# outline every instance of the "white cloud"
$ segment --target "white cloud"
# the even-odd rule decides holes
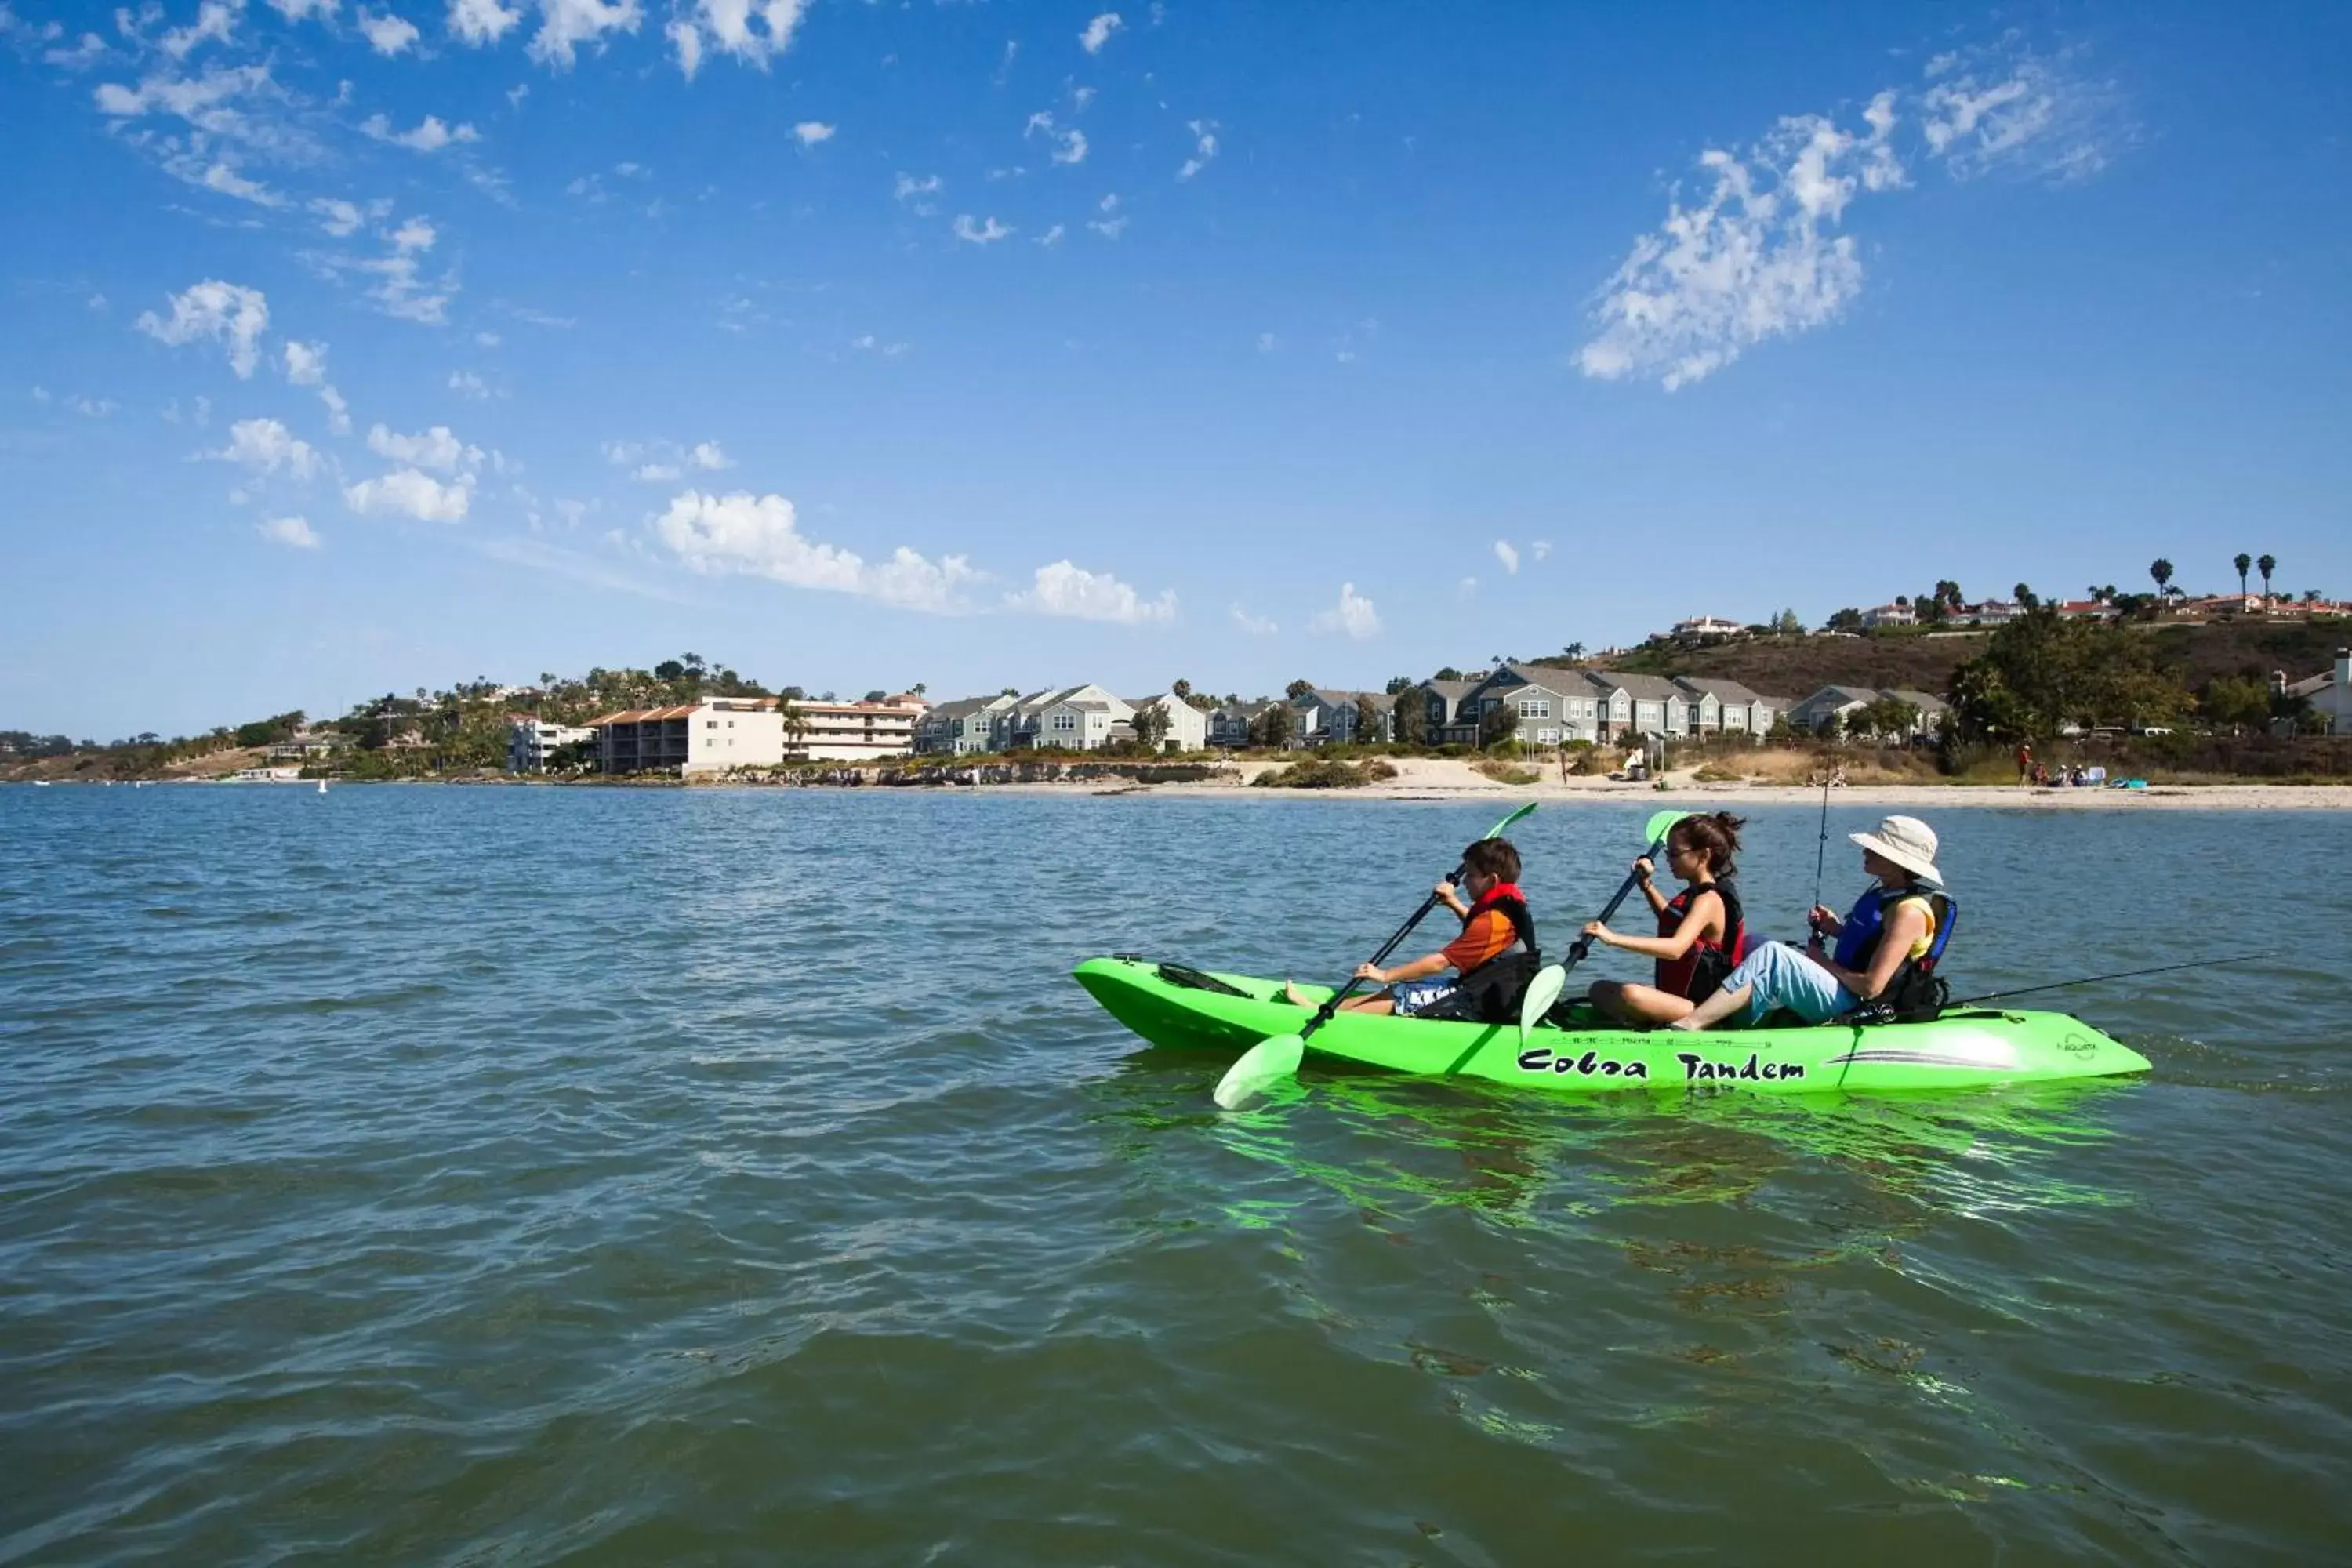
[[[335,237],[347,237],[357,230],[370,214],[352,202],[331,198],[314,198],[308,205],[308,210],[319,216],[325,232]],[[374,212],[373,216],[381,216],[390,209],[386,204],[373,204],[383,206],[383,212]]]
[[[338,435],[348,435],[352,427],[347,404],[338,390],[326,381],[326,346],[321,343],[309,343],[289,339],[282,343],[284,373],[289,384],[313,388],[329,411],[331,431]]]
[[[289,23],[299,23],[315,15],[323,20],[332,16],[339,6],[340,0],[268,0],[268,5]]]
[[[47,405],[52,401],[54,395],[43,386],[37,384],[31,388],[30,395],[37,404]]]
[[[602,47],[605,33],[619,31],[635,35],[643,20],[643,9],[638,0],[539,0],[542,21],[527,49],[530,58],[560,71],[575,64],[577,48],[583,44]]]
[[[403,468],[381,477],[344,487],[345,506],[358,514],[406,515],[420,521],[462,521],[468,510],[474,480],[470,474],[446,484],[414,468]]]
[[[876,353],[887,357],[896,357],[908,352],[911,345],[904,342],[883,342],[874,333],[864,333],[853,340],[851,346],[860,352]]]
[[[893,189],[893,198],[919,216],[930,216],[936,209],[928,198],[937,195],[943,187],[942,178],[936,174],[917,177],[902,171],[897,174]]]
[[[1234,603],[1230,607],[1229,614],[1234,622],[1246,634],[1253,637],[1271,636],[1278,632],[1278,626],[1270,619],[1255,616],[1246,611],[1240,604]]]
[[[674,46],[681,72],[691,81],[699,67],[706,40],[744,63],[764,70],[770,58],[787,52],[807,9],[806,0],[694,0],[685,14],[669,22],[664,31]]]
[[[1174,590],[1166,590],[1155,599],[1145,599],[1137,590],[1110,574],[1087,571],[1065,559],[1035,569],[1032,589],[1005,596],[1008,606],[1045,616],[1133,625],[1165,624],[1174,621],[1177,610]]]
[[[1195,138],[1195,152],[1179,169],[1175,178],[1181,182],[1190,181],[1217,157],[1220,151],[1216,121],[1195,120],[1188,122],[1188,127]]]
[[[1532,541],[1530,547],[1530,553],[1534,561],[1541,562],[1547,558],[1552,549],[1549,542],[1542,540]]]
[[[498,0],[449,0],[446,26],[450,34],[477,47],[496,44],[522,19],[520,8],[508,8]]]
[[[683,470],[679,465],[673,463],[649,463],[639,468],[633,473],[632,478],[641,482],[672,482],[681,478]]]
[[[696,468],[707,470],[722,470],[733,467],[733,461],[726,457],[718,442],[707,440],[697,444],[688,454],[688,461]]]
[[[384,314],[425,324],[440,324],[446,321],[446,307],[457,288],[453,273],[428,282],[422,275],[421,258],[437,243],[438,234],[429,219],[411,216],[396,228],[382,232],[387,252],[373,258],[336,254],[305,253],[304,258],[331,276],[355,275],[371,280],[365,294]]]
[[[70,405],[75,412],[86,417],[96,418],[106,418],[119,411],[120,405],[109,398],[91,399],[86,395],[78,395],[72,399]]]
[[[380,422],[372,426],[365,444],[372,452],[397,463],[449,473],[468,472],[478,468],[486,457],[481,448],[463,443],[446,426],[436,426],[416,435],[404,435],[392,431]]]
[[[793,503],[780,495],[736,492],[722,496],[688,490],[677,496],[654,526],[656,535],[689,569],[708,574],[752,574],[800,587],[851,594],[919,611],[944,612],[963,607],[964,590],[981,579],[963,556],[949,556],[934,562],[902,545],[886,561],[869,563],[851,551],[811,540],[798,530]]]
[[[474,340],[477,345],[488,349],[493,349],[499,347],[502,342],[500,335],[493,331],[477,331]]]
[[[1113,35],[1123,30],[1125,26],[1120,16],[1114,12],[1106,12],[1095,16],[1077,37],[1082,47],[1089,55],[1098,54]]]
[[[1088,142],[1084,133],[1075,129],[1057,129],[1051,110],[1040,110],[1030,114],[1024,127],[1024,139],[1041,134],[1048,141],[1050,161],[1057,164],[1074,165],[1084,162],[1088,153]]]
[[[1013,226],[1002,224],[992,215],[983,225],[976,222],[969,214],[960,216],[954,220],[953,232],[956,240],[983,246],[993,243],[1010,236],[1016,231]]]
[[[260,290],[210,279],[169,298],[173,314],[167,321],[152,311],[142,312],[134,324],[136,329],[165,343],[177,347],[201,337],[226,342],[230,365],[240,379],[249,378],[259,362],[259,341],[268,323],[266,298]]]
[[[104,39],[95,33],[84,33],[74,49],[52,48],[43,54],[43,63],[70,70],[86,68],[111,56],[112,51]]]
[[[207,455],[219,459],[235,462],[257,473],[274,474],[283,468],[298,479],[309,479],[317,470],[320,462],[315,449],[291,433],[286,426],[273,418],[238,420],[230,426],[228,446]]]
[[[376,53],[387,57],[396,56],[410,47],[420,36],[419,28],[403,17],[389,12],[378,16],[362,7],[357,11],[356,25]]]
[[[210,41],[226,43],[230,40],[242,2],[234,6],[220,0],[205,0],[199,9],[197,20],[187,27],[166,32],[159,41],[160,49],[175,59],[183,58],[202,42]]]
[[[1109,239],[1118,239],[1129,221],[1129,216],[1119,214],[1120,198],[1114,193],[1104,196],[1098,205],[1098,210],[1104,215],[1101,218],[1088,221],[1087,227]]]
[[[1034,239],[1034,243],[1045,247],[1054,247],[1059,246],[1066,235],[1066,226],[1057,222]]]
[[[793,128],[793,134],[803,147],[813,147],[830,140],[837,133],[835,125],[814,121],[797,122]]]
[[[470,371],[455,371],[448,376],[447,388],[473,401],[487,401],[492,395],[491,390],[480,376]]]
[[[1519,552],[1509,542],[1497,540],[1493,543],[1493,552],[1508,574],[1517,575],[1520,562]]]
[[[379,112],[362,123],[361,132],[373,139],[424,153],[435,152],[453,143],[467,143],[479,140],[479,133],[470,122],[463,122],[452,128],[436,116],[428,114],[415,129],[403,132],[394,131],[387,117]]]
[[[263,520],[256,524],[257,531],[265,540],[291,548],[303,549],[319,549],[321,542],[305,519],[299,515]]]
[[[1382,628],[1372,600],[1356,594],[1351,582],[1343,584],[1338,604],[1334,608],[1318,613],[1309,620],[1308,630],[1318,632],[1340,632],[1353,639],[1361,640],[1376,636]]]
[[[1995,49],[1940,54],[1927,64],[1932,85],[1916,98],[1895,88],[1877,92],[1862,111],[1863,130],[1848,132],[1822,115],[1788,116],[1744,153],[1709,148],[1698,161],[1711,185],[1703,203],[1686,208],[1677,195],[1661,228],[1642,237],[1594,297],[1593,334],[1575,357],[1584,374],[1607,381],[1633,375],[1675,391],[1722,369],[1755,344],[1814,330],[1839,320],[1863,286],[1864,272],[1853,237],[1840,232],[1857,197],[1902,190],[1911,182],[1896,141],[1906,102],[1914,103],[1918,155],[1942,163],[1956,179],[2007,167],[2063,184],[2103,169],[2118,131],[2110,90],[2068,75],[2063,57],[2042,59],[2005,38]]]

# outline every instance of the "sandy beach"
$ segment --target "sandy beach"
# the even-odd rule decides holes
[[[1748,805],[1819,804],[1822,791],[1814,785],[1698,782],[1693,770],[1668,773],[1662,790],[1654,784],[1613,782],[1602,777],[1572,777],[1563,783],[1554,773],[1532,784],[1505,784],[1485,776],[1463,760],[1441,758],[1394,758],[1397,778],[1345,791],[1254,789],[1247,783],[1268,764],[1238,764],[1230,782],[1132,786],[1149,795],[1232,796],[1422,800],[1506,796],[1559,804],[1658,801],[1680,807],[1738,809]],[[1974,807],[2065,810],[2352,810],[2352,784],[2155,784],[2144,790],[1901,784],[1839,785],[1832,795],[1840,805],[1919,811]],[[1055,793],[1106,787],[1098,784],[1024,785]]]

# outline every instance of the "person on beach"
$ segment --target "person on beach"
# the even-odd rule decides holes
[[[2019,784],[2021,787],[2032,782],[2033,773],[2033,759],[2030,743],[2021,742],[2017,749],[2016,759],[2019,770]]]
[[[1863,850],[1863,867],[1874,882],[1843,920],[1818,904],[1807,917],[1813,932],[1804,951],[1784,943],[1761,944],[1733,970],[1716,994],[1668,1026],[1686,1030],[1712,1029],[1737,1016],[1748,1027],[1782,1009],[1809,1024],[1822,1023],[1875,1001],[1904,1006],[1913,974],[1923,975],[1948,938],[1953,910],[1936,863],[1938,841],[1933,830],[1916,818],[1899,816],[1884,818],[1876,833],[1849,835]]]
[[[1375,994],[1352,997],[1341,1004],[1340,1011],[1413,1016],[1498,1017],[1507,1011],[1515,1018],[1517,999],[1534,968],[1537,952],[1534,921],[1516,880],[1520,872],[1519,854],[1507,838],[1474,841],[1463,853],[1463,889],[1441,880],[1433,889],[1438,899],[1462,921],[1462,933],[1440,951],[1388,968],[1367,963],[1357,967],[1355,977],[1384,987]],[[1318,1005],[1286,982],[1285,999],[1303,1008]]]
[[[1598,981],[1588,991],[1588,1000],[1609,1019],[1639,1026],[1668,1024],[1684,1017],[1717,991],[1744,953],[1745,935],[1741,906],[1733,880],[1741,819],[1727,813],[1685,816],[1669,831],[1664,849],[1668,869],[1685,887],[1670,900],[1655,885],[1648,858],[1636,858],[1632,868],[1657,921],[1657,935],[1650,937],[1617,933],[1598,920],[1585,925],[1583,933],[1606,945],[1655,960],[1653,984]]]

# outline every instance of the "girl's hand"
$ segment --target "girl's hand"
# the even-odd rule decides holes
[[[1631,870],[1644,885],[1652,880],[1654,868],[1651,860],[1646,856],[1636,858],[1632,863]]]
[[[1600,941],[1605,944],[1613,944],[1614,935],[1602,921],[1596,920],[1588,922],[1582,929],[1582,934],[1589,938]]]
[[[1442,901],[1451,903],[1455,901],[1458,896],[1454,883],[1449,880],[1441,879],[1433,887],[1433,894]]]
[[[1359,965],[1354,974],[1354,978],[1385,984],[1388,980],[1387,974],[1377,965],[1369,962]]]

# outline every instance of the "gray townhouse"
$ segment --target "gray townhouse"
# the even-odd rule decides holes
[[[1784,700],[1759,695],[1736,681],[1712,678],[1676,678],[1674,683],[1687,694],[1684,734],[1699,737],[1744,735],[1760,742],[1788,706]]]
[[[1207,716],[1206,739],[1209,746],[1234,749],[1244,748],[1250,744],[1250,727],[1266,709],[1281,705],[1281,700],[1261,700],[1220,705]]]
[[[1013,707],[1014,698],[1001,694],[942,703],[929,710],[916,724],[913,751],[921,755],[963,755],[987,752],[994,750],[997,717]]]
[[[1913,689],[1873,689],[1830,684],[1787,710],[1790,726],[1817,732],[1824,731],[1834,718],[1843,724],[1851,722],[1855,714],[1874,702],[1890,697],[1910,705],[1917,713],[1907,733],[1911,740],[1922,739],[1936,733],[1948,705],[1936,695]]]
[[[1572,741],[1597,739],[1610,720],[1609,706],[1612,694],[1591,671],[1507,664],[1487,674],[1459,701],[1457,720],[1444,738],[1470,744],[1478,743],[1486,715],[1500,709],[1511,712],[1517,721],[1514,731],[1521,744],[1531,747],[1555,747]]]
[[[1387,742],[1394,737],[1393,700],[1384,694],[1316,689],[1291,700],[1294,716],[1294,743],[1304,745]],[[1376,721],[1372,733],[1359,734],[1360,702],[1370,705]]]
[[[1430,744],[1457,743],[1475,744],[1476,741],[1476,714],[1474,708],[1465,714],[1463,704],[1486,680],[1485,675],[1466,679],[1433,679],[1420,683],[1426,706],[1424,732]]]

